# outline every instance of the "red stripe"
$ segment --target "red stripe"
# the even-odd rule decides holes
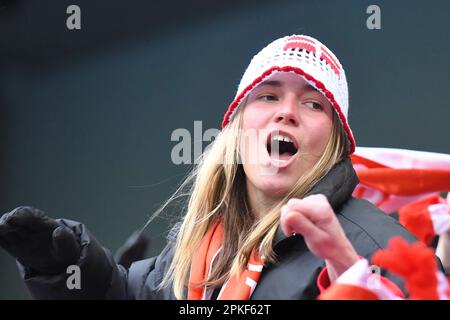
[[[365,187],[361,187],[363,186],[359,185],[355,188],[354,193],[354,197],[360,198],[364,198],[365,192],[367,188]]]
[[[328,50],[326,47],[322,46],[321,49],[322,47],[322,52],[326,54],[334,65],[339,68],[339,63],[335,60],[333,56]]]
[[[325,60],[330,66],[339,77],[340,75],[340,69],[338,64],[337,63],[330,54],[326,51],[324,47],[322,47],[322,53],[320,58]]]
[[[316,43],[313,39],[302,36],[292,36],[287,39],[287,41],[302,41],[310,43],[310,44],[315,45]]]
[[[399,222],[425,244],[430,244],[433,239],[435,235],[435,232],[431,218],[428,208],[430,205],[439,203],[440,195],[432,195],[421,200],[401,207],[398,211],[399,215]]]
[[[315,46],[307,43],[299,42],[288,42],[283,48],[283,50],[296,49],[307,50],[305,51],[313,52],[315,55],[316,51]]]
[[[361,156],[354,154],[351,157],[352,163],[355,164],[361,164],[371,169],[374,168],[388,168],[388,167],[377,162]]]
[[[415,169],[403,169],[381,168],[373,168],[366,170],[357,170],[358,177],[361,183],[370,187],[381,191],[385,193],[403,196],[412,196],[424,193],[448,191],[450,187],[450,170]]]

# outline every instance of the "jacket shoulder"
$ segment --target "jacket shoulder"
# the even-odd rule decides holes
[[[341,208],[337,215],[342,226],[349,239],[355,247],[359,247],[364,252],[360,252],[365,256],[373,250],[386,247],[391,237],[400,236],[410,243],[418,241],[415,237],[395,219],[382,211],[370,202],[364,199],[359,199],[351,197]]]

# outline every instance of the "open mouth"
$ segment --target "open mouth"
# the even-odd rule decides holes
[[[271,158],[279,160],[284,160],[284,161],[288,160],[297,153],[298,149],[297,143],[293,137],[285,132],[281,132],[277,131],[269,135],[267,140],[266,147],[269,154]]]

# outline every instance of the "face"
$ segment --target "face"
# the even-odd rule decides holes
[[[282,72],[274,75],[254,88],[248,96],[246,105],[243,109],[241,144],[240,151],[247,182],[247,190],[250,197],[254,194],[268,198],[280,198],[290,191],[303,173],[311,169],[323,153],[332,131],[333,108],[326,98],[299,75],[288,72]]]

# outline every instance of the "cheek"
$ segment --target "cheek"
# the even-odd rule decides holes
[[[309,132],[307,142],[308,148],[322,154],[331,135],[332,129],[332,121],[328,117],[322,119],[319,121],[312,121],[308,124],[307,131]]]
[[[241,155],[243,159],[244,163],[251,164],[255,164],[259,158],[259,152],[262,152],[257,147],[259,144],[261,138],[262,140],[265,132],[264,128],[268,125],[267,124],[270,117],[267,111],[264,111],[264,108],[259,108],[254,104],[249,104],[243,109],[242,122],[241,140],[240,147]]]
[[[261,165],[265,166],[267,161],[265,153],[267,153],[265,146],[265,141],[267,133],[267,126],[270,122],[271,115],[269,111],[259,107],[256,105],[248,104],[242,111],[242,128],[240,136],[240,153],[243,166],[245,173],[250,180],[258,179]]]
[[[256,103],[246,105],[242,111],[243,113],[243,119],[242,125],[244,130],[247,129],[258,129],[263,128],[267,124],[267,120],[270,119],[269,109],[265,108],[258,107]]]

